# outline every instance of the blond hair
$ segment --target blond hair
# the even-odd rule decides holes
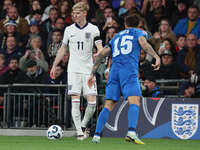
[[[83,2],[78,2],[80,3],[75,4],[72,8],[73,11],[77,10],[78,11],[83,11],[81,12],[85,11],[88,12],[89,11],[89,7],[88,4],[87,4]]]

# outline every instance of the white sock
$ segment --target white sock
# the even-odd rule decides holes
[[[79,108],[80,110],[80,99],[73,99],[72,102],[72,110],[71,111],[73,120],[77,131],[78,136],[79,135],[83,135],[83,133],[81,127],[81,116]]]
[[[85,128],[88,122],[93,115],[96,109],[96,101],[92,101],[94,102],[88,102],[88,103],[85,113],[84,117],[82,121],[81,126]]]
[[[133,131],[128,131],[128,132],[130,135],[135,136],[137,134]]]

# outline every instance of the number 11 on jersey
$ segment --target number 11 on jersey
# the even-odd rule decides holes
[[[77,42],[78,46],[78,50],[83,50],[83,42],[78,42],[80,41]]]

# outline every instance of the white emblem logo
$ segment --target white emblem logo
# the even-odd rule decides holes
[[[181,139],[188,139],[192,137],[196,132],[198,127],[198,123],[199,105],[197,104],[172,104],[172,120],[171,118],[172,125],[172,129],[175,135]]]

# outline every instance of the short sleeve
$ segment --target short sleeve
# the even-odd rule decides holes
[[[97,44],[102,42],[102,40],[100,38],[100,34],[99,29],[95,26],[94,30],[93,34],[94,32],[94,43]]]
[[[143,30],[139,31],[138,34],[137,32],[138,38],[142,36],[146,37],[147,40],[148,38],[148,36],[146,31],[141,31]]]
[[[64,32],[64,37],[62,42],[66,47],[68,45],[69,41],[69,35],[68,37],[69,33],[68,28],[66,28]]]

